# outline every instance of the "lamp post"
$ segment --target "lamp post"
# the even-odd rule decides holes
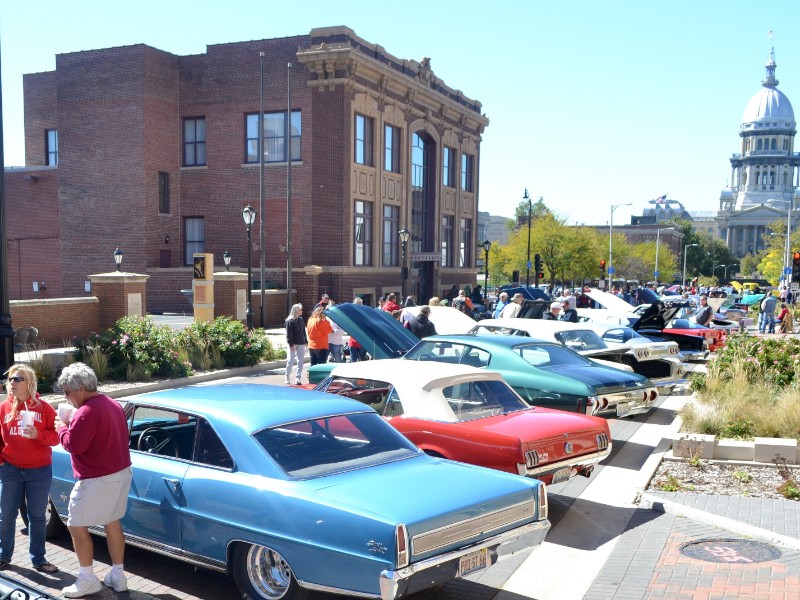
[[[722,279],[727,279],[727,270],[730,266],[730,268],[737,267],[740,265],[738,264],[733,264],[725,266],[724,273],[724,278]]]
[[[260,216],[259,223],[260,267],[260,322],[263,327],[265,321],[265,264],[266,260],[265,256],[264,197],[264,154],[265,150],[264,143],[264,127],[265,123],[264,112],[264,62],[265,52],[261,51],[259,54],[260,58],[260,103],[258,124],[259,124],[258,146],[259,154],[259,206]]]
[[[658,285],[659,269],[658,270],[659,255],[660,233],[662,231],[674,230],[674,227],[669,227],[667,228],[663,228],[657,229],[656,251],[655,256],[655,263],[654,276],[656,287],[657,289]]]
[[[118,272],[121,271],[121,264],[123,256],[123,252],[117,247],[113,255],[116,266],[116,269]]]
[[[613,253],[613,214],[616,209],[622,206],[631,206],[633,203],[624,203],[611,206],[609,226],[609,258],[607,266],[607,291],[611,293],[611,282],[613,273],[614,273],[612,257]]]
[[[530,285],[530,280],[531,258],[530,252],[531,240],[531,229],[532,207],[532,202],[530,197],[529,197],[527,188],[525,188],[523,199],[528,201],[528,224],[527,254],[526,273],[526,287]]]
[[[790,245],[791,223],[791,214],[793,206],[793,201],[787,201],[787,225],[786,232],[785,259],[782,277],[787,289],[790,289],[791,274],[787,275],[786,273],[787,269],[790,269],[792,265]]]
[[[410,233],[407,229],[403,228],[398,233],[401,243],[401,294],[405,299],[406,295],[406,281],[408,277],[408,269],[406,265],[406,255],[407,243],[410,237]]]
[[[716,275],[715,274],[716,268],[725,268],[728,266],[726,265],[716,265],[712,270],[712,276]]]
[[[252,254],[252,244],[251,239],[252,227],[256,218],[256,211],[249,203],[242,211],[242,215],[247,231],[247,244],[248,248],[247,259],[248,272],[247,281],[247,301],[246,326],[248,330],[252,330],[253,326],[252,293],[252,266],[251,262]]]
[[[689,247],[697,246],[700,244],[695,243],[693,244],[688,244],[684,246],[684,251],[683,272],[681,286],[683,288],[685,287],[686,279],[686,273],[687,255],[687,251]]]
[[[485,252],[485,268],[484,273],[485,277],[484,290],[484,294],[486,296],[488,288],[489,266],[489,252],[492,244],[489,240],[485,240],[482,245]]]
[[[223,256],[224,266],[225,264],[226,271],[229,271],[229,269],[231,261],[231,254],[227,251],[226,251]]]

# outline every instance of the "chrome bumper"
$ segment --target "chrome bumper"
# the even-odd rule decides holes
[[[415,563],[401,569],[383,571],[379,577],[381,600],[394,600],[415,592],[445,583],[456,577],[459,559],[466,554],[488,547],[492,565],[499,558],[524,550],[530,549],[542,543],[550,526],[550,521],[545,519],[503,533],[470,546],[465,547]]]
[[[646,413],[651,409],[657,398],[651,399],[651,391],[655,388],[643,388],[645,389],[637,392],[638,397],[634,398],[628,397],[626,392],[622,392],[608,395],[601,395],[608,400],[608,405],[600,412],[615,412],[617,417],[637,415]],[[647,390],[647,400],[642,395],[644,390]]]
[[[584,466],[594,466],[610,454],[612,447],[611,441],[608,446],[606,449],[591,454],[578,456],[563,460],[556,463],[550,463],[541,467],[535,468],[528,468],[523,465],[520,474],[533,478],[540,477],[552,474],[564,467],[572,467],[577,465]]]

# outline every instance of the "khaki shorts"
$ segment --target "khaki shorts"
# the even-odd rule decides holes
[[[81,479],[76,482],[70,495],[69,506],[68,526],[82,526],[105,525],[121,519],[125,514],[127,506],[128,494],[131,485],[132,475],[131,468],[128,467],[116,473],[96,478]]]

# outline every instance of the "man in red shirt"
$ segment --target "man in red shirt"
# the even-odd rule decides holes
[[[74,475],[77,480],[70,497],[68,527],[80,565],[78,576],[74,584],[63,589],[62,594],[67,598],[77,598],[96,593],[104,589],[93,571],[93,542],[88,528],[93,525],[104,525],[113,570],[103,578],[103,584],[119,592],[127,591],[127,581],[123,567],[125,543],[120,519],[124,516],[132,477],[127,424],[123,409],[117,401],[97,391],[97,379],[93,370],[83,363],[74,363],[63,369],[58,381],[68,401],[77,409],[66,424],[57,417],[56,427],[61,445],[70,454]]]
[[[392,313],[395,311],[402,309],[397,302],[397,296],[395,292],[388,294],[386,303],[383,305],[382,309],[387,312]]]

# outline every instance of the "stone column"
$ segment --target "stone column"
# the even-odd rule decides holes
[[[215,298],[214,317],[227,316],[240,321],[245,322],[246,318],[246,306],[247,274],[243,273],[227,271],[214,272]]]
[[[92,287],[92,291],[99,301],[99,329],[111,328],[119,319],[125,316],[144,316],[146,308],[146,285],[149,275],[113,271],[109,273],[90,275],[88,277]]]

